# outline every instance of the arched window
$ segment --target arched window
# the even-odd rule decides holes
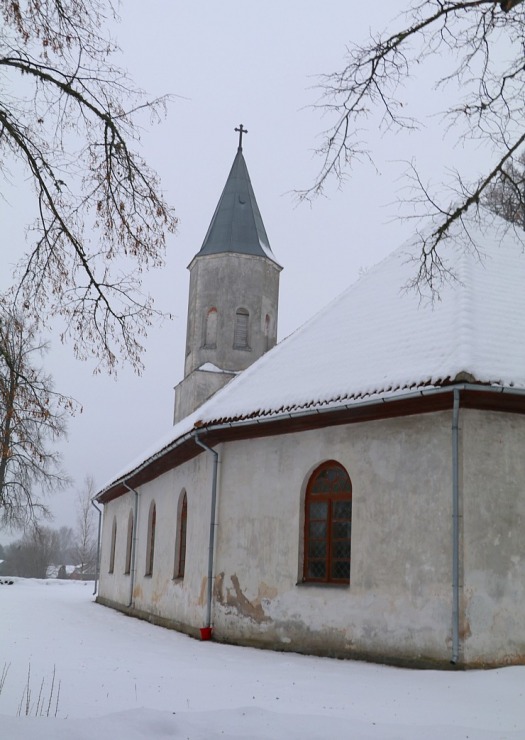
[[[264,327],[265,349],[267,352],[270,348],[270,326],[271,322],[270,315],[266,314],[265,318]]]
[[[187,527],[187,497],[186,492],[183,492],[179,510],[177,526],[176,548],[175,578],[183,578],[185,573],[186,551]]]
[[[318,467],[312,475],[307,487],[305,503],[304,562],[303,580],[311,582],[348,584],[350,580],[352,502],[352,486],[347,471],[336,461],[329,461]]]
[[[216,307],[211,307],[208,311],[206,316],[204,338],[204,347],[209,348],[216,348],[217,334],[218,313]]]
[[[110,556],[109,569],[109,573],[114,573],[115,556],[116,548],[117,526],[116,516],[114,516],[113,519],[111,539]]]
[[[128,524],[126,546],[126,551],[125,568],[124,573],[129,575],[131,570],[133,535],[133,512],[134,511],[130,510],[128,518]]]
[[[247,309],[243,308],[239,308],[236,312],[234,334],[234,340],[233,347],[239,349],[249,349],[249,313]]]
[[[148,523],[147,545],[146,558],[146,565],[145,576],[151,576],[153,571],[154,557],[155,541],[156,519],[156,506],[154,501],[152,501],[149,512]]]

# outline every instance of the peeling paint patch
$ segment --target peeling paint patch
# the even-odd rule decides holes
[[[206,595],[207,577],[203,577],[201,581],[201,585],[199,595],[197,602],[198,607],[199,606],[204,606],[206,602]]]
[[[230,578],[233,586],[233,594],[230,588],[227,591],[227,605],[232,606],[242,615],[252,619],[258,623],[269,621],[269,617],[265,615],[259,596],[255,601],[251,602],[244,594],[240,586],[239,580],[236,574],[232,574]]]
[[[272,599],[277,596],[277,589],[268,585],[263,582],[259,585],[257,597],[252,601],[248,599],[241,588],[238,576],[233,573],[230,578],[233,588],[224,588],[224,572],[216,577],[214,593],[216,601],[222,605],[236,611],[240,615],[248,618],[259,624],[271,621],[269,616],[265,612],[263,603],[268,606]]]

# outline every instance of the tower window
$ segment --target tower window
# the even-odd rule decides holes
[[[264,327],[265,347],[265,351],[268,351],[270,348],[270,325],[271,321],[270,316],[269,314],[266,314],[265,318]]]
[[[213,349],[216,348],[217,334],[218,313],[216,307],[211,307],[208,311],[206,315],[204,337],[204,347]]]
[[[237,349],[249,349],[249,312],[243,308],[239,308],[236,312],[234,334],[234,341],[233,346]]]

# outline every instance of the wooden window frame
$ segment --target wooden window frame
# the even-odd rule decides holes
[[[175,573],[175,579],[183,579],[185,574],[185,570],[187,543],[187,494],[184,490],[182,497],[178,518],[177,535],[177,553]]]
[[[350,508],[350,517],[335,518],[334,505],[340,502],[352,502],[352,489],[351,480],[345,468],[338,462],[331,460],[319,466],[312,474],[308,482],[305,498],[303,576],[303,582],[323,584],[350,585],[351,547],[351,535],[352,517]],[[347,489],[340,491],[313,491],[322,473],[331,469],[335,469],[342,472],[347,479]],[[338,577],[333,575],[332,567],[337,563],[345,564],[348,560],[348,577]],[[326,516],[318,518],[312,516],[312,504],[322,504],[326,503]],[[349,556],[337,558],[334,554],[337,543],[348,543]],[[310,525],[317,522],[326,522],[324,535],[312,536],[312,529]],[[334,536],[334,530],[337,524],[349,527],[350,532],[349,536],[343,538]],[[324,545],[325,555],[310,556],[311,549],[310,545],[314,542]],[[315,563],[320,565],[324,562],[324,575],[312,575],[312,569]]]
[[[146,563],[145,576],[152,576],[154,563],[155,542],[156,528],[156,506],[155,501],[152,501],[150,506],[148,520],[147,546],[146,557]]]
[[[117,528],[117,524],[116,515],[113,518],[111,538],[110,553],[109,568],[108,573],[113,574],[114,573],[115,561],[116,550]]]
[[[133,510],[130,510],[128,518],[127,538],[126,543],[126,555],[124,575],[129,575],[131,572],[132,561],[133,547],[134,521]]]

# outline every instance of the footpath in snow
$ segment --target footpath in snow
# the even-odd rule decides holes
[[[15,579],[13,585],[0,585],[0,677],[4,665],[8,668],[0,699],[0,739],[9,740],[211,740],[231,738],[246,740],[395,740],[523,740],[525,736],[525,666],[486,671],[456,672],[420,671],[248,649],[201,641],[127,617],[93,602],[93,583]],[[51,703],[49,699],[53,670],[56,676]],[[24,716],[29,703],[29,717],[17,716],[20,706]],[[29,670],[30,701],[26,701]],[[34,717],[38,705],[43,716]],[[56,706],[58,681],[61,688]]]

